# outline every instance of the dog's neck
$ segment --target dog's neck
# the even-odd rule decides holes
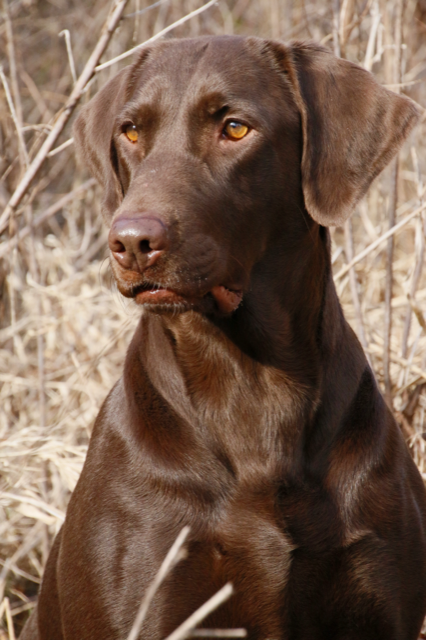
[[[215,388],[214,377],[223,380],[225,370],[232,377],[232,370],[238,371],[238,376],[245,377],[243,369],[274,372],[279,377],[307,392],[319,388],[324,345],[330,343],[330,339],[322,334],[329,329],[323,315],[339,316],[340,308],[331,279],[328,232],[317,225],[312,225],[297,242],[289,242],[284,247],[279,241],[269,247],[262,259],[253,267],[249,285],[239,308],[230,317],[205,317],[193,312],[158,319],[172,339],[175,354],[190,389],[196,394],[197,385],[205,386],[203,381],[206,376],[211,380],[207,389],[203,388],[202,398]],[[337,322],[336,330],[341,332],[341,326]]]
[[[331,405],[339,408],[335,416],[326,416],[320,430],[329,432],[338,424],[345,407],[339,404],[339,388],[329,382],[338,378],[336,371],[343,363],[338,349],[344,334],[352,333],[343,317],[332,280],[327,232],[315,226],[315,233],[307,233],[305,245],[294,253],[280,253],[279,247],[254,268],[250,288],[240,308],[229,318],[207,318],[196,312],[188,312],[174,316],[146,313],[134,338],[136,349],[130,349],[134,361],[126,363],[128,392],[136,394],[141,385],[136,376],[140,364],[155,388],[186,424],[192,425],[193,431],[206,430],[218,450],[222,449],[230,460],[243,461],[245,468],[240,473],[250,470],[250,461],[264,473],[266,467],[277,465],[285,458],[297,466],[309,427],[314,423],[318,407],[327,399],[323,397],[323,388],[335,396]],[[345,368],[352,372],[347,384],[355,387],[365,363],[362,351],[355,347],[356,357],[353,364],[344,361]],[[346,335],[346,341],[357,342],[355,337]],[[344,390],[347,399],[349,390],[347,385]]]

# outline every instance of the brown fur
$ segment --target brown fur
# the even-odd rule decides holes
[[[110,227],[111,264],[120,292],[135,299],[153,283],[171,297],[169,303],[147,303],[127,354],[124,373],[107,398],[96,421],[84,469],[70,503],[65,523],[48,560],[37,609],[22,636],[26,640],[122,639],[127,636],[142,597],[183,525],[191,526],[189,556],[174,571],[156,597],[139,637],[161,640],[227,581],[232,581],[237,593],[204,623],[205,628],[246,627],[250,640],[416,640],[426,611],[425,494],[422,481],[355,336],[342,315],[332,279],[327,225],[341,223],[397,150],[419,116],[413,103],[380,87],[369,73],[314,44],[283,44],[251,38],[221,37],[167,41],[144,51],[134,65],[120,72],[79,112],[74,135],[82,156],[105,189],[104,216]],[[221,132],[229,119],[248,123],[251,131],[243,140],[230,141]],[[139,140],[132,145],[122,131],[128,121],[138,126]],[[223,285],[228,292],[224,307],[215,291]]]

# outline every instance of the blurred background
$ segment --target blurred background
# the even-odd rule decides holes
[[[70,127],[79,107],[69,109],[70,117],[26,193],[11,215],[1,213],[45,140],[58,123],[74,87],[100,37],[105,20],[114,4],[105,0],[2,0],[0,15],[0,499],[0,640],[15,638],[34,603],[51,542],[62,523],[67,503],[81,470],[93,422],[108,391],[120,375],[126,350],[140,312],[131,301],[123,299],[114,288],[107,260],[106,231],[100,217],[100,189],[75,160]],[[396,159],[375,182],[346,227],[331,229],[335,282],[347,317],[361,340],[389,405],[393,410],[422,475],[426,479],[425,426],[426,392],[426,280],[422,271],[425,247],[426,123],[423,117]],[[207,34],[238,34],[285,40],[314,38],[341,56],[366,67],[382,83],[426,106],[426,0],[220,0],[171,30],[163,37],[180,37]],[[100,62],[111,60],[203,6],[201,0],[161,0],[149,6],[148,0],[129,0]],[[132,57],[100,70],[86,86],[79,104],[83,104]]]

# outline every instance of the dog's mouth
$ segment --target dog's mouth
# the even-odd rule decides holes
[[[153,306],[157,308],[165,308],[169,307],[172,309],[180,308],[205,310],[203,311],[215,310],[227,315],[232,313],[237,309],[241,302],[243,297],[243,293],[242,289],[232,286],[216,285],[212,289],[202,296],[190,296],[182,294],[172,289],[165,287],[160,284],[149,283],[145,283],[135,288],[132,296],[137,304]]]

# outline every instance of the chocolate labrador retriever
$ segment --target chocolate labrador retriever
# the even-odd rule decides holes
[[[75,125],[75,140],[86,163],[104,188],[103,213],[110,227],[111,266],[120,292],[142,306],[142,317],[126,357],[124,373],[107,398],[97,419],[84,468],[47,564],[38,605],[23,634],[24,640],[126,640],[143,594],[183,525],[190,525],[189,553],[157,594],[139,638],[161,640],[229,580],[236,594],[204,622],[205,628],[246,627],[250,640],[416,640],[426,611],[425,487],[397,426],[380,393],[357,338],[344,319],[332,280],[328,226],[343,223],[372,181],[394,155],[419,117],[414,103],[379,86],[368,72],[311,43],[284,44],[254,38],[205,37],[166,41],[144,50],[133,65],[119,72],[81,111]]]

